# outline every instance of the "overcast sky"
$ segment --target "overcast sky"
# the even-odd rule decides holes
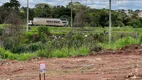
[[[142,0],[112,0],[112,9],[133,9],[134,10],[138,9],[142,10]],[[91,7],[92,8],[98,8],[99,9],[104,8],[108,8],[109,5],[108,0],[73,0],[73,2],[77,2],[77,1],[83,4]],[[36,5],[34,4],[42,3],[46,3],[52,5],[63,5],[63,6],[67,5],[70,1],[71,0],[29,0],[30,2],[30,7],[34,8],[33,7]],[[22,6],[26,6],[27,2],[26,1],[28,0],[18,0]],[[0,0],[0,5],[2,5],[4,3],[10,1],[8,0]]]

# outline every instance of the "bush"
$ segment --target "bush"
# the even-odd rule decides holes
[[[19,53],[28,52],[29,50],[28,46],[26,45],[28,44],[23,44],[19,45],[16,49],[16,52]]]
[[[123,38],[118,40],[113,44],[116,44],[118,48],[124,47],[124,46],[133,44],[137,44],[139,42],[134,39],[135,38],[129,37],[125,37],[127,38]]]
[[[2,34],[4,29],[0,28],[0,37]]]
[[[23,61],[24,60],[28,60],[32,58],[37,56],[37,54],[33,53],[23,53],[19,55],[18,54],[17,60]]]
[[[102,50],[103,48],[101,46],[97,45],[92,45],[94,46],[90,47],[90,52],[89,50],[90,54],[92,52],[98,52]]]
[[[29,46],[29,51],[35,52],[33,51],[39,50],[39,45],[36,43],[31,43]]]
[[[51,51],[45,50],[40,50],[38,51],[37,52],[37,56],[42,57],[50,58],[52,56],[50,52]]]
[[[12,54],[11,52],[6,50],[2,48],[0,48],[0,55],[2,59],[9,59],[13,60],[17,58],[17,55]]]
[[[31,54],[33,53],[26,53],[18,54],[14,54],[9,51],[2,48],[0,48],[0,58],[4,59],[17,60],[27,60],[33,57],[36,57],[38,55],[35,53]]]
[[[62,58],[63,57],[68,57],[67,49],[65,48],[60,49],[62,50],[56,49],[58,50],[52,51],[51,55],[52,53],[52,57]]]
[[[133,28],[138,28],[142,27],[142,19],[140,18],[136,19],[131,19],[129,23],[127,23],[131,26],[133,26]]]
[[[27,32],[26,35],[26,39],[27,37],[26,43],[35,42],[39,41],[39,34],[30,32]]]
[[[3,45],[6,50],[9,50],[13,48],[14,44],[13,40],[10,38],[5,38],[3,42],[4,42]]]
[[[32,52],[32,53],[36,51],[45,49],[45,45],[47,45],[42,43],[43,42],[35,42],[37,43],[24,44],[20,45],[17,49],[17,53],[21,53],[25,52],[23,53],[28,52]]]
[[[128,45],[134,44],[138,44],[139,42],[139,41],[131,37],[124,37],[126,38],[121,38],[112,43],[102,43],[100,44],[103,48],[108,49],[116,49],[121,48]]]
[[[79,54],[78,55],[84,56],[88,55],[89,51],[89,48],[85,46],[81,46],[83,47],[80,47],[78,52]]]
[[[38,32],[39,34],[44,33],[48,35],[50,34],[49,30],[47,26],[41,26],[39,27],[38,28]]]
[[[140,34],[139,39],[139,43],[142,43],[142,34]]]
[[[83,34],[75,34],[70,38],[69,42],[69,46],[72,47],[77,48],[77,49],[83,45],[84,37],[83,39]]]
[[[47,40],[47,38],[50,34],[50,33],[47,26],[42,26],[38,28],[38,33],[40,37],[40,42],[41,40],[44,44]]]
[[[45,49],[46,44],[44,44],[41,42],[32,43],[28,44],[22,44],[18,46],[13,47],[15,46],[13,46],[11,41],[7,42],[4,43],[4,48],[7,50],[9,50],[14,53],[19,53],[19,54],[27,52],[32,52],[32,53],[38,50],[42,50]],[[9,40],[9,39],[8,38],[8,40]]]

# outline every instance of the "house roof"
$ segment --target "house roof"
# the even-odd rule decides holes
[[[142,17],[142,12],[139,12],[138,15],[140,17]]]

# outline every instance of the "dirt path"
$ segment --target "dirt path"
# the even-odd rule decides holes
[[[46,59],[37,58],[27,61],[20,61],[4,60],[0,61],[0,80],[39,80],[38,76],[39,72],[39,63],[42,62],[46,62],[47,69],[46,76],[46,80],[142,80],[142,52],[141,48],[132,49],[130,48],[127,48],[113,52],[106,51],[99,54],[101,54],[102,55],[90,56],[83,57],[69,58],[64,58],[56,59],[58,58]]]

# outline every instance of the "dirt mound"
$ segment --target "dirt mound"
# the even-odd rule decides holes
[[[136,45],[132,45],[126,46],[121,48],[121,50],[133,50],[142,49],[142,44],[134,44]]]
[[[112,50],[104,50],[99,52],[98,55],[105,55],[114,54],[127,55],[142,55],[142,44],[134,44],[136,45],[131,45],[123,47],[120,49],[114,50],[116,51]]]

